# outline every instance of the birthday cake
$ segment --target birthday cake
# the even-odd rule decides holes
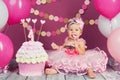
[[[45,62],[47,61],[48,57],[48,56],[44,48],[42,43],[38,41],[34,41],[34,40],[32,37],[31,40],[29,41],[24,42],[20,48],[17,52],[16,57],[16,62],[18,63],[19,69],[19,74],[26,76],[38,76],[43,74],[44,72]],[[31,36],[33,37],[35,36]]]

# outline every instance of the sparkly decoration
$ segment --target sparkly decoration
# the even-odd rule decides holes
[[[49,16],[46,12],[44,15],[45,20],[46,19],[50,18],[49,17]]]
[[[46,36],[46,32],[44,31],[42,31],[41,34],[41,36]]]
[[[44,13],[42,12],[40,12],[39,16],[42,17],[44,16]]]
[[[60,17],[59,20],[59,22],[63,22],[63,17]]]
[[[54,22],[55,20],[57,22],[59,19],[58,15],[57,17],[56,15],[54,18]]]
[[[51,36],[51,32],[48,31],[46,34],[48,38],[49,37]]]
[[[47,22],[44,20],[40,20],[41,25],[42,24],[45,24]]]
[[[81,17],[81,16],[78,12],[75,17],[77,18]]]
[[[39,15],[39,11],[37,10],[35,10],[34,13],[34,15],[37,15],[35,16]]]
[[[65,27],[62,27],[61,26],[60,31],[64,33],[66,30],[66,28]]]
[[[53,20],[54,18],[54,16],[53,15],[49,15],[49,20]]]
[[[56,36],[56,31],[52,31],[51,35],[52,33],[52,36]]]
[[[85,20],[84,22],[87,26],[89,24],[89,20]]]
[[[80,14],[83,14],[84,12],[83,8],[82,10],[81,8],[79,11]]]
[[[91,4],[90,3],[90,1],[89,0],[85,0],[84,4],[87,5]]]
[[[65,26],[63,27],[59,27],[61,28],[53,31],[39,31],[42,29],[38,30],[35,30],[35,32],[33,32],[39,36],[46,37],[46,36],[49,37],[58,35],[66,32],[66,27]],[[97,24],[97,20],[98,22],[97,18],[96,20],[90,19],[92,20],[85,20],[85,24],[91,24],[89,25]],[[24,21],[24,23],[22,24],[25,29],[26,27],[29,31],[31,28],[31,27],[28,23]],[[40,20],[41,25],[42,24],[45,24],[47,22],[44,20]],[[30,19],[33,20],[33,23],[37,23],[37,21],[36,19]],[[36,22],[34,22],[35,20]]]
[[[26,18],[26,21],[29,23],[31,20],[31,18]]]
[[[40,0],[36,0],[36,4],[39,5],[41,4],[41,1]]]
[[[39,5],[43,4],[44,5],[48,3],[56,2],[56,0],[36,0],[36,4]]]
[[[69,19],[72,19],[70,18],[64,17],[51,14],[41,11],[40,11],[36,9],[32,8],[30,12],[30,13],[36,15],[34,16],[38,16],[42,18],[47,19],[51,21],[59,22],[67,24],[65,23],[67,23]],[[38,36],[47,37],[45,36],[49,37],[58,35],[66,32],[66,27],[60,27],[59,29],[51,31],[46,31],[36,30],[35,32]],[[85,10],[87,10],[89,3],[90,5],[90,0],[84,0],[84,2],[81,7],[75,15],[76,18],[80,18],[85,12]],[[36,4],[39,5],[44,5],[48,3],[52,3],[57,1],[55,0],[36,0]],[[89,20],[84,20],[85,25],[89,25],[87,24],[92,25],[99,23],[98,22],[97,18],[96,20],[91,19]],[[25,24],[24,22],[24,26],[22,27],[28,27],[26,22]],[[42,21],[40,20],[41,25],[42,25]],[[44,24],[44,21],[43,22]]]
[[[64,23],[67,23],[69,19],[68,18],[64,18]]]
[[[95,24],[98,24],[98,19],[96,19],[95,22]]]
[[[22,24],[24,28],[27,28],[29,26],[27,22],[25,22]]]
[[[35,10],[32,8],[31,7],[30,13],[34,13]]]
[[[82,7],[82,9],[87,9],[87,5],[83,4]]]
[[[32,30],[33,32],[34,33],[38,35],[37,41],[38,39],[39,41],[39,36],[45,37],[48,36],[46,37],[55,36],[66,32],[66,28],[64,27],[59,27],[61,28],[53,31],[42,31],[43,24],[47,23],[45,22],[47,21],[43,20],[38,21],[37,19],[25,18],[27,19],[22,19],[21,21],[24,31],[25,37],[25,41],[27,41],[26,34],[26,30],[24,29],[30,30],[28,31]],[[38,22],[40,22],[41,25],[39,29],[37,30],[36,31],[35,24]],[[32,26],[28,23],[31,21],[34,25],[35,26]],[[67,18],[64,20],[67,21]],[[57,20],[57,17],[56,18]]]
[[[81,10],[80,8],[77,14],[80,13],[78,14],[83,15],[85,11],[86,10],[88,5],[90,4],[90,0],[85,0],[83,5],[81,6]],[[77,18],[80,18],[78,15]]]
[[[46,4],[47,1],[45,0],[41,0],[42,5],[43,4]]]
[[[41,33],[39,29],[38,31],[37,29],[36,34],[40,36],[41,35],[43,37],[47,37],[45,36],[49,37],[58,35],[66,32],[66,28],[65,27],[61,27],[61,28],[54,31],[42,31]]]
[[[44,23],[45,25],[46,21],[44,20],[40,20],[41,25],[39,29],[40,32],[38,33],[41,34],[43,26]],[[38,34],[37,41],[39,41],[40,34],[39,36]],[[43,33],[43,35],[44,35],[44,34]]]
[[[45,0],[48,2],[46,3],[51,3],[51,0]]]
[[[32,22],[35,24],[37,21],[37,19],[32,19]]]
[[[34,41],[34,33],[32,29],[29,30],[28,39],[29,37],[31,41]]]
[[[89,22],[89,24],[94,25],[95,22],[92,18]]]
[[[64,23],[67,23],[68,22],[69,18],[63,18],[63,17],[56,16],[51,14],[45,13],[44,12],[40,12],[39,10],[35,10],[33,8],[31,9],[31,13],[33,13],[35,16],[38,16],[39,15],[41,17],[45,18],[45,19],[48,19],[52,21],[55,21],[55,22],[64,22]],[[75,16],[76,18],[80,18],[82,14],[82,16],[87,8],[87,7],[90,4],[90,0],[86,0],[84,1],[84,4],[82,4],[81,9],[79,9],[78,13],[77,12]],[[41,2],[41,4],[51,3],[50,2],[56,2],[56,0],[36,0],[36,4],[38,2],[40,4],[40,2]],[[39,1],[41,1],[39,2]],[[33,10],[34,10],[34,11]]]
[[[56,31],[56,35],[57,33],[58,35],[62,33],[61,32],[58,28]]]
[[[21,19],[21,23],[24,23],[25,21],[25,19]]]

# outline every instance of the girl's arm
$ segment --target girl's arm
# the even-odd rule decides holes
[[[63,48],[64,48],[68,38],[66,38],[63,44],[63,45],[60,46],[53,42],[51,45],[53,49],[55,49],[59,50]]]
[[[59,50],[63,48],[64,48],[65,44],[65,41],[64,44],[61,46],[60,46],[53,42],[51,45],[53,49]]]

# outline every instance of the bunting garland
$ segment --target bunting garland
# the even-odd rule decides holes
[[[36,0],[36,5],[46,4],[49,3],[56,2],[56,0]]]
[[[45,13],[41,11],[40,13],[40,11],[36,9],[36,10],[33,8],[31,8],[31,14],[34,14],[36,16],[43,17],[41,18],[52,20],[50,21],[60,22],[67,23],[69,19],[70,18],[65,18],[57,16],[51,14]],[[97,24],[97,19],[95,20],[92,19],[88,20],[84,20],[86,26],[87,25],[89,25],[87,24],[92,25]],[[80,15],[78,12],[76,15],[77,18],[81,16]],[[81,12],[81,14],[82,14],[82,13]]]
[[[59,22],[67,23],[69,19],[70,18],[66,18],[58,16],[51,14],[46,13],[42,11],[36,10],[38,9],[31,8],[31,12],[29,13],[36,15],[34,16],[38,16],[52,21]],[[90,4],[90,0],[85,0],[81,7],[81,9],[79,9],[78,13],[76,13],[75,17],[80,18],[78,17],[82,17],[80,16],[83,15],[85,11],[86,10],[88,5]],[[39,0],[35,1],[37,2]],[[57,0],[53,1],[56,2],[56,1]],[[48,0],[43,0],[46,1]],[[42,3],[42,0],[41,1]]]
[[[45,36],[49,37],[58,35],[64,33],[66,31],[66,27],[62,26],[64,27],[59,27],[61,28],[56,30],[50,31],[43,31],[40,25],[40,29],[38,30],[36,30],[36,26],[35,25],[38,21],[37,19],[25,18],[27,19],[21,19],[21,23],[23,27],[24,31],[26,30],[24,29],[30,30],[32,28],[35,34],[39,35],[37,36],[47,37]],[[40,20],[40,24],[42,25],[45,24],[46,21],[44,20]],[[32,26],[28,23],[32,22],[34,25],[34,26]],[[26,34],[26,32],[23,33]],[[43,27],[44,27],[44,26],[43,25]],[[26,35],[25,36],[26,38]],[[38,38],[39,40],[39,37]]]
[[[52,15],[54,14],[49,14],[45,12],[37,10],[38,9],[31,8],[31,9],[30,13],[38,17],[39,17],[50,20],[51,21],[59,22],[64,23],[66,24],[70,18],[65,18],[60,16]],[[37,30],[34,28],[35,30],[34,29],[34,33],[38,35],[38,36],[47,37],[45,36],[49,37],[59,35],[65,32],[66,32],[66,27],[64,26],[62,26],[56,30],[51,31]],[[88,7],[89,3],[90,5],[90,0],[85,0],[81,7],[82,8],[78,10],[78,13],[76,13],[75,17],[80,18],[81,16],[82,15],[83,15],[85,11]],[[34,19],[32,19],[28,18],[30,19],[27,18],[25,23],[25,20],[23,24],[22,22],[23,27],[29,29],[30,28],[29,24],[30,20],[34,23],[34,27],[35,27],[35,25],[37,21],[37,19],[35,23],[34,21],[36,20]],[[48,3],[56,2],[56,0],[36,0],[36,5],[39,5],[44,4],[44,5]],[[93,25],[98,23],[98,22],[97,18],[96,20],[92,19],[88,20],[84,20],[85,25]],[[41,21],[40,23],[42,24]]]

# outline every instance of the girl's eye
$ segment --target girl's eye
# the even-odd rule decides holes
[[[73,29],[70,29],[70,31],[73,31]]]
[[[77,31],[78,31],[78,29],[74,30]]]

